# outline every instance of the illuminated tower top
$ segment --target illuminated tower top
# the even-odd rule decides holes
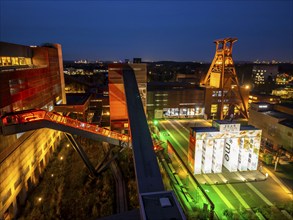
[[[220,108],[220,119],[224,119],[230,111],[234,115],[235,111],[240,112],[244,118],[248,118],[247,108],[242,95],[235,68],[234,63],[232,57],[233,44],[237,41],[237,38],[225,38],[223,39],[215,40],[214,42],[216,45],[216,50],[214,58],[206,76],[202,84],[206,87],[217,89],[220,91],[221,95]],[[224,105],[229,106],[229,111],[226,111],[226,116],[223,111]]]
[[[203,83],[204,85],[217,88],[227,87],[231,87],[231,82],[224,82],[226,81],[230,81],[229,79],[233,68],[234,68],[234,63],[232,57],[233,44],[237,41],[237,38],[225,38],[223,39],[215,40],[214,42],[216,45],[216,51],[215,56]],[[228,78],[225,81],[224,80],[224,78]]]

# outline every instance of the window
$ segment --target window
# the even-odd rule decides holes
[[[217,111],[218,105],[216,104],[212,104],[211,107],[211,113],[216,113]]]
[[[229,108],[229,104],[224,104],[223,109],[223,114],[226,115],[227,115]]]
[[[26,89],[27,88],[27,84],[24,79],[11,79],[13,80],[9,80],[10,94],[13,95],[18,93]]]

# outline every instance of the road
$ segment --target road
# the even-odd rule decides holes
[[[215,184],[214,178],[225,183],[225,175],[231,175],[229,174],[195,175],[195,178],[201,180],[202,187],[215,204],[216,209],[215,210],[218,216],[221,216],[224,209],[230,209],[239,213],[243,210],[248,210],[265,205],[273,206],[273,204],[279,204],[288,202],[292,202],[292,190],[282,183],[271,171],[264,167],[262,171],[270,173],[267,179],[263,181],[250,181],[232,184]],[[211,126],[211,124],[203,120],[160,120],[158,126],[160,130],[160,135],[163,140],[169,140],[183,161],[187,161],[187,156],[189,140],[189,127]],[[178,173],[181,173],[181,177],[188,184],[192,185],[192,181],[176,161],[174,161],[174,168],[178,170]],[[250,171],[238,172],[234,174],[240,179],[246,178]],[[263,176],[259,179],[265,179]],[[251,175],[256,175],[252,173]]]

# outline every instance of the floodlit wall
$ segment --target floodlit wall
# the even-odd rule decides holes
[[[23,141],[16,142],[14,148],[16,149],[10,154],[6,156],[2,150],[0,164],[0,205],[0,219],[11,218],[16,215],[19,206],[24,204],[28,192],[38,183],[39,177],[48,163],[51,155],[59,143],[62,137],[62,132],[56,131],[49,129],[40,129],[32,133]]]
[[[289,151],[293,151],[293,128],[280,123],[285,118],[278,118],[264,112],[254,111],[256,110],[251,109],[250,112],[250,117],[248,123],[260,129],[262,129],[263,133],[263,137],[268,143],[272,144],[276,148],[281,146]]]
[[[202,150],[203,144],[203,140],[197,140],[196,143],[195,150],[194,161],[193,159],[194,165],[194,173],[201,173],[202,162],[203,148]]]
[[[109,91],[110,117],[111,129],[118,130],[128,129],[128,116],[124,86],[122,74],[123,74],[123,68],[127,68],[131,67],[135,74],[142,103],[146,113],[146,102],[147,90],[146,86],[147,81],[146,64],[109,64],[108,69],[109,69],[108,73],[109,85],[108,83]]]
[[[213,139],[205,139],[203,140],[202,161],[202,172],[205,173],[211,173],[212,171],[213,147]]]
[[[215,139],[214,141],[213,154],[212,167],[212,171],[215,173],[221,173],[222,171],[223,160],[222,160],[224,149],[225,140],[223,139]]]
[[[242,127],[238,124],[229,124],[229,126],[219,126],[219,128],[212,127],[206,128],[195,128],[191,130],[190,139],[194,138],[194,141],[189,143],[189,154],[193,154],[193,159],[189,155],[188,161],[195,174],[206,173],[218,173],[222,172],[222,166],[226,167],[230,172],[252,170],[257,170],[261,136],[261,130],[255,128],[251,126]],[[228,128],[237,130],[229,130]]]
[[[225,142],[224,157],[224,161],[223,165],[231,172],[233,172],[237,171],[238,166],[239,148],[239,144],[238,142],[239,138],[226,138]]]
[[[254,140],[250,138],[240,138],[239,153],[239,157],[238,170],[241,171],[247,171],[248,167],[248,162],[250,150],[249,152],[250,147],[251,149],[250,144],[250,140]]]
[[[217,73],[213,72],[211,74],[210,85],[211,87],[220,88],[221,73]]]

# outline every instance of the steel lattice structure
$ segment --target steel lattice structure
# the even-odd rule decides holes
[[[232,53],[233,45],[237,40],[237,38],[225,38],[223,39],[215,40],[214,42],[216,45],[216,50],[215,55],[207,74],[205,78],[203,83],[206,87],[219,88],[219,91],[221,91],[220,116],[221,120],[226,118],[229,112],[235,113],[232,107],[236,108],[244,118],[248,119],[248,114],[246,105],[244,100],[236,73],[234,62],[232,58]],[[229,104],[229,109],[225,115],[223,111],[224,104]]]

